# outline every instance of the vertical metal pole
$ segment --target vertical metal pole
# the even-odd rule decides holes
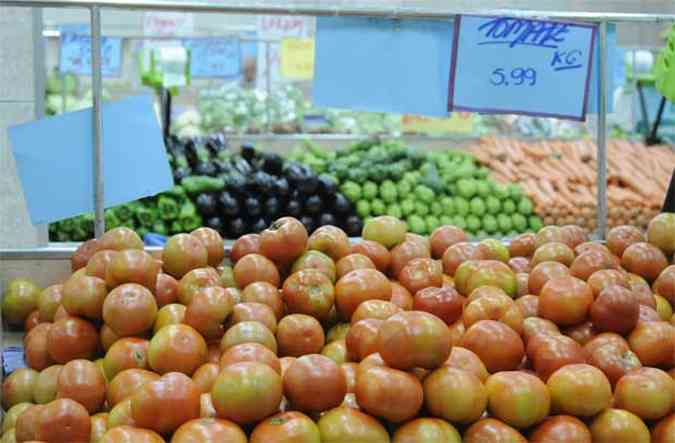
[[[266,114],[267,120],[266,129],[268,134],[272,134],[271,107],[271,43],[268,39],[265,43],[266,73],[265,83],[266,91]]]
[[[601,21],[599,28],[599,61],[598,84],[599,97],[598,110],[597,141],[597,225],[600,240],[606,237],[608,217],[607,182],[607,143],[606,136],[607,112],[607,21]]]
[[[101,110],[102,102],[102,72],[101,49],[101,19],[100,8],[97,6],[92,6],[90,11],[91,17],[91,66],[92,70],[93,124],[93,135],[94,157],[93,171],[94,187],[95,229],[95,237],[100,238],[103,234],[105,230],[104,207],[104,186],[102,144],[102,114]]]

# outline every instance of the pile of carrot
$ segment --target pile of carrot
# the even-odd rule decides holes
[[[469,149],[482,164],[490,168],[496,181],[518,183],[532,200],[537,214],[541,216],[546,224],[574,224],[591,229],[596,228],[597,194],[596,178],[597,166],[597,152],[595,144],[589,140],[569,141],[541,141],[534,143],[505,138],[485,138]],[[651,146],[620,140],[610,140],[608,144],[608,222],[610,227],[625,224],[645,227],[648,222],[661,208],[675,165],[675,153],[667,146]]]

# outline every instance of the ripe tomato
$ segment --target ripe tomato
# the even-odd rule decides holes
[[[463,439],[463,443],[482,443],[486,442],[497,443],[526,443],[527,439],[515,429],[499,420],[492,418],[483,418],[472,425],[464,432]]]
[[[626,248],[621,258],[621,264],[623,268],[629,272],[634,273],[642,277],[651,282],[655,280],[659,275],[668,265],[667,259],[661,250],[651,244],[642,242],[632,244]]]
[[[325,343],[325,338],[323,330],[320,323],[314,318],[310,316],[302,314],[292,314],[286,316],[279,322],[276,337],[278,341],[279,349],[279,355],[296,357],[307,354],[316,354],[320,352]]]
[[[509,247],[509,253],[511,257],[531,257],[536,249],[535,234],[531,233],[524,233],[517,236],[510,242]]]
[[[49,329],[47,337],[47,345],[49,354],[54,361],[62,364],[74,359],[81,358],[89,359],[93,356],[98,346],[99,340],[97,330],[90,322],[74,317],[67,317],[54,322]]]
[[[214,229],[207,227],[200,227],[189,234],[198,239],[205,247],[207,251],[207,262],[209,266],[215,267],[221,264],[224,258],[225,253],[224,246],[224,241],[220,234]]]
[[[377,352],[377,338],[379,329],[382,324],[383,320],[377,319],[363,319],[351,325],[345,339],[347,354],[350,360],[358,362],[362,360],[369,355]]]
[[[336,277],[339,279],[353,270],[362,269],[376,269],[375,265],[369,257],[358,253],[351,253],[339,259],[336,263]]]
[[[461,443],[462,439],[456,428],[444,420],[432,418],[419,418],[408,422],[397,429],[393,436],[392,443],[433,443],[437,442],[452,443]]]
[[[532,266],[535,266],[543,262],[550,261],[558,262],[569,267],[573,262],[575,258],[574,252],[570,247],[563,243],[553,241],[555,242],[549,242],[537,247],[532,257]]]
[[[558,369],[566,365],[578,363],[586,363],[586,353],[582,347],[577,342],[570,338],[562,335],[553,335],[539,334],[529,340],[527,346],[527,356],[537,374],[545,381],[547,380],[550,375]]]
[[[433,231],[429,239],[431,247],[432,255],[435,259],[440,259],[448,248],[453,245],[462,242],[466,242],[468,239],[465,232],[461,229],[457,227],[449,225],[445,225],[438,228]]]
[[[163,270],[177,279],[181,278],[191,270],[207,266],[208,262],[208,252],[205,246],[197,237],[187,234],[177,234],[169,238],[162,251]]]
[[[593,442],[602,443],[626,442],[637,443],[649,443],[651,440],[648,428],[640,418],[628,411],[617,409],[607,409],[593,419],[590,428]]]
[[[157,333],[162,327],[172,324],[180,324],[184,322],[185,314],[187,308],[183,304],[173,303],[160,308],[156,317],[153,327],[153,333]]]
[[[278,321],[283,317],[285,310],[284,304],[281,297],[280,292],[277,287],[267,282],[254,282],[245,287],[241,295],[241,302],[258,302],[268,305],[274,312]]]
[[[463,370],[473,374],[483,383],[489,375],[485,366],[478,356],[473,352],[460,346],[453,346],[450,355],[443,365],[449,367]]]
[[[610,383],[606,376],[599,369],[587,364],[569,364],[558,369],[548,378],[547,385],[550,391],[553,410],[565,414],[573,415],[579,417],[590,417],[611,406],[612,398],[612,391]]]
[[[262,281],[267,282],[278,288],[280,281],[279,272],[273,262],[265,256],[258,254],[248,254],[237,261],[233,269],[235,280],[239,288],[246,288],[249,284]]]
[[[404,311],[389,318],[382,323],[378,331],[377,348],[379,353],[387,364],[393,368],[406,370],[416,367],[431,369],[438,367],[448,358],[450,350],[450,335],[446,324],[436,316],[422,311]]]
[[[426,408],[431,415],[444,419],[450,422],[466,424],[477,421],[485,411],[488,399],[487,392],[480,379],[472,373],[464,370],[448,366],[442,366],[424,379],[424,399]]]
[[[430,258],[417,258],[409,261],[401,271],[398,276],[400,283],[414,295],[418,291],[428,287],[441,287],[443,280],[443,270],[440,262]]]
[[[559,277],[569,276],[570,274],[569,269],[565,266],[557,262],[544,262],[533,267],[533,268],[529,275],[528,287],[530,294],[539,295],[541,290],[549,280]]]
[[[488,405],[491,415],[516,428],[527,428],[542,421],[548,415],[550,408],[550,394],[545,384],[536,376],[521,371],[506,371],[491,375],[487,380],[485,385],[488,395]]]
[[[315,423],[308,417],[300,412],[290,411],[288,412],[280,413],[266,419],[258,424],[254,429],[250,437],[249,443],[289,443],[293,442],[312,443],[321,443],[319,430]]]
[[[523,316],[523,319],[531,317],[536,317],[538,312],[538,307],[539,297],[532,295],[524,295],[515,300],[516,306],[520,309]]]
[[[202,393],[210,393],[211,389],[220,370],[219,364],[215,363],[205,363],[196,370],[193,374],[192,379]]]
[[[60,371],[57,381],[57,398],[68,398],[76,401],[87,409],[91,415],[99,411],[105,400],[106,389],[105,384],[105,379],[95,364],[87,360],[79,359],[68,362]]]
[[[343,373],[335,362],[327,357],[315,354],[298,357],[288,368],[283,375],[283,382],[284,394],[294,408],[309,413],[326,411],[341,404],[347,391],[346,381]]]
[[[207,340],[219,339],[224,335],[223,323],[228,316],[232,313],[234,305],[234,301],[224,288],[215,286],[199,289],[193,293],[192,299],[188,305],[185,312],[184,323],[191,326],[196,330]]]
[[[48,403],[56,398],[58,376],[63,366],[61,365],[53,365],[40,372],[33,386],[32,392],[35,403],[40,404],[44,404]]]
[[[463,309],[462,318],[466,329],[479,321],[484,320],[495,320],[503,323],[510,327],[520,335],[522,331],[523,316],[522,312],[512,299],[503,293],[495,292],[488,293],[481,297],[475,299],[467,304]]]
[[[150,341],[148,353],[148,361],[151,368],[161,374],[172,372],[179,372],[191,376],[197,368],[206,362],[207,356],[207,346],[203,337],[194,329],[187,325],[178,324],[165,326],[156,333]]]
[[[368,300],[361,303],[352,316],[351,321],[352,324],[364,319],[370,318],[384,320],[397,313],[403,311],[400,307],[391,302],[376,299],[374,300]]]
[[[54,362],[49,353],[48,346],[48,334],[51,327],[51,323],[40,323],[28,332],[24,339],[24,356],[28,367],[39,371],[44,369],[54,363]]]
[[[180,426],[172,436],[171,443],[214,443],[218,442],[237,443],[247,443],[246,435],[238,425],[228,420],[212,418],[198,418],[189,421]]]
[[[351,247],[351,252],[364,255],[371,259],[371,260],[379,271],[384,273],[387,272],[392,260],[391,254],[387,248],[376,242],[368,240],[363,240],[353,244]]]
[[[369,415],[348,407],[340,406],[322,415],[317,424],[320,432],[321,442],[357,442],[380,443],[390,443],[389,435],[384,427],[375,419]]]
[[[466,330],[462,340],[462,347],[466,348],[474,352],[483,362],[490,373],[501,371],[506,371],[516,369],[520,364],[524,355],[524,345],[520,337],[514,330],[504,324],[493,320],[481,320]]]
[[[587,282],[591,288],[593,294],[596,298],[604,288],[608,286],[617,285],[629,289],[628,279],[626,277],[623,273],[614,269],[607,269],[594,272],[588,279]]]
[[[293,217],[282,217],[274,222],[260,234],[260,253],[276,263],[285,264],[291,263],[304,252],[307,247],[308,237],[307,231],[303,224]]]
[[[73,400],[65,398],[61,398],[53,401],[45,405],[39,410],[39,414],[32,426],[36,426],[35,437],[36,440],[52,441],[56,442],[61,441],[65,442],[88,441],[90,437],[91,429],[91,422],[87,411],[84,406]]]
[[[616,256],[621,257],[626,249],[632,244],[637,243],[644,242],[645,238],[641,231],[637,227],[626,225],[615,227],[609,230],[606,240],[608,249]]]
[[[555,278],[548,281],[541,290],[539,298],[538,313],[540,317],[548,319],[560,326],[568,326],[581,323],[585,320],[593,300],[593,295],[589,286],[583,281],[574,277],[569,276]]]
[[[63,293],[62,304],[69,314],[75,316],[82,316],[94,320],[100,320],[102,315],[102,310],[103,302],[107,294],[106,282],[100,278],[83,275],[85,276],[73,277],[69,278],[63,286]]]
[[[659,421],[653,429],[652,434],[652,443],[666,443],[672,441],[675,436],[675,414],[671,414]]]
[[[256,422],[278,411],[282,396],[282,380],[278,373],[265,364],[250,361],[231,364],[222,369],[215,382],[211,393],[213,403],[219,417],[225,418],[240,424]]]
[[[378,299],[389,301],[391,297],[391,285],[388,279],[379,271],[372,269],[359,269],[351,272],[339,279],[335,287],[335,301],[337,309],[343,319],[350,320],[355,310],[361,302],[372,299]]]
[[[408,290],[397,282],[391,281],[391,286],[392,292],[390,301],[394,304],[398,306],[405,311],[413,309],[413,303],[414,305],[413,297]]]
[[[523,340],[526,345],[532,338],[539,334],[554,335],[560,335],[560,331],[554,323],[549,320],[534,316],[523,319]]]
[[[266,347],[258,343],[244,343],[232,347],[225,351],[220,358],[219,364],[221,369],[227,366],[238,362],[249,361],[261,363],[267,365],[281,375],[281,364],[279,359],[276,354]]]
[[[171,372],[164,375],[157,380],[146,383],[131,398],[131,418],[140,427],[150,429],[162,434],[167,434],[173,432],[186,422],[200,416],[200,397],[201,393],[197,385],[187,376],[181,373]]]
[[[143,429],[127,425],[123,425],[108,430],[103,436],[99,443],[161,443],[165,441],[160,435],[153,431],[147,429]]]
[[[480,260],[487,259],[488,253],[488,248],[484,245],[477,245],[473,243],[465,242],[459,242],[447,248],[442,257],[444,273],[454,278],[457,268],[464,262],[471,260]]]
[[[190,304],[195,293],[196,292],[204,288],[216,286],[219,284],[219,277],[217,272],[211,268],[198,268],[190,271],[181,278],[178,284],[178,298],[180,302],[186,306]]]
[[[631,333],[628,340],[632,351],[636,354],[642,364],[648,366],[671,366],[673,362],[673,356],[675,352],[675,343],[673,339],[673,328],[668,322],[658,321],[652,322],[639,322],[635,328]]]
[[[106,324],[119,336],[127,336],[141,334],[153,326],[158,309],[155,299],[151,292],[146,288],[140,285],[133,283],[128,283],[117,287],[110,292],[103,303],[103,318]]]
[[[636,355],[630,350],[627,342],[622,337],[612,333],[604,333],[598,335],[585,345],[589,363],[603,371],[608,378],[611,384],[615,385],[617,381],[627,373],[642,366]]]
[[[598,332],[591,321],[586,321],[586,322],[570,327],[565,330],[564,334],[568,336],[574,340],[578,343],[583,346],[584,345],[597,335]]]
[[[347,393],[354,393],[356,385],[356,373],[358,369],[359,364],[352,362],[345,362],[340,365],[340,368],[343,373],[344,374],[347,388]]]
[[[243,302],[235,305],[228,320],[227,325],[231,326],[240,322],[247,321],[256,321],[263,324],[266,327],[274,334],[277,329],[277,320],[272,308],[265,304],[256,302]]]
[[[313,250],[307,251],[294,262],[291,270],[291,274],[295,273],[302,270],[313,269],[320,271],[333,283],[336,281],[337,275],[336,266],[333,260],[327,255],[322,252]]]
[[[107,399],[109,407],[113,407],[137,392],[142,386],[149,382],[154,381],[160,378],[159,374],[143,369],[127,369],[118,373],[110,382],[107,387]]]
[[[101,327],[100,332],[100,344],[103,351],[107,352],[108,349],[120,338],[109,326],[104,323]]]
[[[230,253],[231,262],[236,264],[243,256],[250,254],[260,254],[260,235],[252,233],[244,235],[237,239],[233,244]]]
[[[98,250],[91,258],[86,265],[85,272],[86,275],[96,277],[105,280],[106,276],[107,268],[110,264],[118,251],[112,250]]]
[[[335,298],[333,285],[329,278],[320,271],[312,269],[307,269],[296,272],[287,278],[283,285],[283,299],[286,304],[288,312],[309,315],[321,320],[327,319],[333,306]]]
[[[133,337],[128,337],[117,340],[109,349],[104,357],[103,366],[106,378],[111,381],[120,371],[133,368],[144,369],[148,369],[148,355],[149,341],[144,339]]]
[[[396,246],[390,251],[391,257],[391,261],[389,269],[390,275],[393,277],[397,277],[401,271],[409,261],[415,258],[431,258],[430,250],[422,242],[411,240],[406,240]]]
[[[116,227],[105,232],[99,240],[99,245],[100,249],[122,250],[131,249],[138,249],[142,250],[144,247],[144,243],[138,234],[130,228],[124,227]]]
[[[532,432],[529,436],[529,442],[534,443],[563,442],[593,443],[590,431],[586,425],[580,420],[572,416],[566,415],[559,415],[549,417],[539,424]]]
[[[391,368],[374,366],[360,372],[356,380],[355,394],[358,405],[364,412],[387,420],[394,423],[404,422],[416,416],[423,403],[423,391],[422,386],[418,379],[412,374]]]
[[[16,419],[15,427],[14,428],[16,441],[27,442],[35,439],[37,434],[37,427],[40,423],[41,419],[41,413],[46,405],[32,405],[21,413]]]
[[[135,283],[143,286],[150,290],[155,290],[157,280],[157,276],[162,266],[161,262],[152,257],[151,255],[143,250],[130,249],[117,252],[106,267],[105,276],[105,281],[109,289],[111,289],[125,283]]]
[[[351,245],[347,234],[341,229],[337,227],[329,225],[325,225],[318,228],[310,235],[307,241],[307,248],[310,250],[316,250],[324,253],[336,261],[350,253],[351,249]]]
[[[266,347],[276,354],[277,350],[277,342],[275,337],[267,327],[261,323],[256,321],[245,321],[236,324],[229,328],[221,340],[220,348],[221,352],[225,352],[232,347],[244,343],[259,343]]]
[[[82,243],[76,250],[71,258],[71,271],[74,272],[86,266],[88,262],[91,258],[100,248],[100,243],[98,239],[91,239]]]
[[[629,411],[644,420],[657,420],[664,417],[672,412],[675,392],[675,383],[669,374],[659,369],[646,367],[636,369],[625,375],[617,382],[614,394],[614,403],[615,407]]]
[[[160,308],[166,305],[178,302],[178,281],[168,274],[163,273],[159,273],[157,277],[157,281],[154,293],[158,307]]]
[[[571,275],[585,281],[594,273],[600,270],[604,270],[617,269],[618,267],[612,255],[596,251],[586,251],[575,258],[570,267],[570,271]]]
[[[619,334],[626,334],[633,330],[638,321],[640,311],[640,307],[638,301],[633,292],[626,288],[618,285],[611,285],[604,288],[593,303],[590,310],[591,319],[595,328],[601,331],[615,332]]]
[[[675,305],[675,265],[671,265],[664,269],[659,275],[653,285],[653,289],[655,293],[665,298],[671,305]],[[39,299],[38,300],[38,307],[39,305]]]

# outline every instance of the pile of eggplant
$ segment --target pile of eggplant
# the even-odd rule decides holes
[[[243,144],[238,152],[228,148],[227,140],[221,135],[204,138],[183,140],[173,137],[167,140],[167,148],[176,184],[181,186],[194,203],[206,226],[216,229],[226,238],[237,238],[243,234],[260,232],[276,219],[283,216],[298,217],[310,233],[321,225],[333,225],[341,227],[350,236],[360,236],[362,221],[356,214],[353,205],[337,188],[337,183],[330,177],[313,173],[309,167],[300,163],[286,160],[277,154],[260,151],[250,144]]]

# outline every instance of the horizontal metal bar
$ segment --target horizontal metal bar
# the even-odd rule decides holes
[[[7,261],[54,260],[70,260],[70,259],[81,243],[50,243],[48,247],[28,248],[18,248],[0,249],[0,261],[6,260]],[[160,251],[164,248],[156,246],[146,246],[145,250],[151,253]],[[225,240],[225,249],[228,254],[234,242],[230,240]]]
[[[234,4],[221,4],[205,1],[155,0],[0,0],[0,6],[31,7],[45,7],[90,8],[95,6],[105,8],[149,11],[154,10],[214,13],[245,14],[327,16],[370,16],[392,18],[449,19],[458,14],[477,14],[493,16],[512,16],[526,18],[547,18],[570,19],[597,22],[607,21],[616,22],[660,22],[675,21],[675,14],[594,12],[499,9],[466,9],[403,7],[390,8],[371,6],[356,7],[351,5],[347,7],[327,6],[267,4],[246,4],[242,2]]]

